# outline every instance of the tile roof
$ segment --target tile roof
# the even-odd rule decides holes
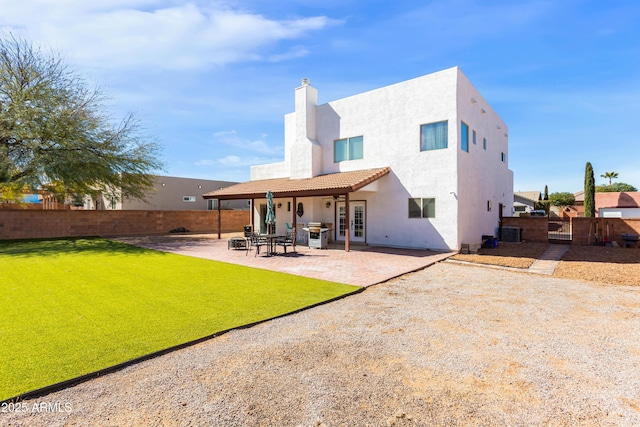
[[[275,198],[298,196],[296,197],[331,195],[343,194],[356,191],[390,172],[389,166],[381,168],[343,172],[321,175],[315,177],[302,179],[281,178],[249,181],[204,194],[204,199],[219,199],[226,200],[235,199],[264,198],[267,191],[271,190]]]
[[[595,203],[596,209],[605,208],[635,208],[640,207],[640,192],[599,192],[595,194]]]
[[[541,200],[541,193],[538,191],[526,191],[522,192],[514,192],[514,195],[535,202],[537,202]]]

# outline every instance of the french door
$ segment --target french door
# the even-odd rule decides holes
[[[366,206],[365,202],[350,202],[349,205],[350,210],[349,214],[350,242],[357,242],[366,243]],[[346,206],[344,202],[336,202],[337,214],[337,227],[336,239],[339,241],[344,241],[346,234]]]

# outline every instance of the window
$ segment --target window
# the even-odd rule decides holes
[[[469,152],[469,128],[467,124],[463,122],[461,122],[461,149],[466,152]]]
[[[363,136],[359,136],[357,137],[347,138],[334,141],[334,162],[339,162],[349,160],[355,160],[363,158]]]
[[[408,208],[409,218],[435,218],[435,198],[410,198],[408,202]]]
[[[476,145],[476,132],[474,129],[472,132],[472,141],[473,145]]]
[[[196,201],[196,197],[194,196],[183,196],[183,201],[186,202],[194,202]]]
[[[483,148],[485,151],[487,147],[487,143],[486,138],[483,138]]]
[[[503,151],[501,154],[501,160],[502,162],[506,162],[506,155]]]
[[[207,199],[207,210],[217,210],[218,208],[218,199]]]
[[[421,143],[420,150],[425,151],[448,148],[448,121],[443,121],[439,122],[421,125]]]

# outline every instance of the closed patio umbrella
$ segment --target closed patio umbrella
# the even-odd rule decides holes
[[[276,220],[274,207],[273,202],[273,195],[271,191],[266,192],[267,204],[267,210],[265,220],[267,227],[268,233],[271,233],[275,231],[275,226]]]

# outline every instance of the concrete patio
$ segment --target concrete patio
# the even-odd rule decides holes
[[[344,246],[337,244],[330,244],[328,249],[310,249],[304,245],[296,245],[296,253],[290,253],[290,247],[286,255],[282,255],[283,249],[278,247],[278,256],[264,256],[264,248],[259,255],[255,256],[255,247],[247,254],[245,250],[228,249],[228,239],[239,234],[223,235],[219,241],[217,235],[201,234],[197,235],[177,235],[118,237],[118,241],[161,251],[248,266],[365,287],[376,284],[407,273],[425,268],[454,254],[422,250],[352,245],[349,252],[344,251]]]

